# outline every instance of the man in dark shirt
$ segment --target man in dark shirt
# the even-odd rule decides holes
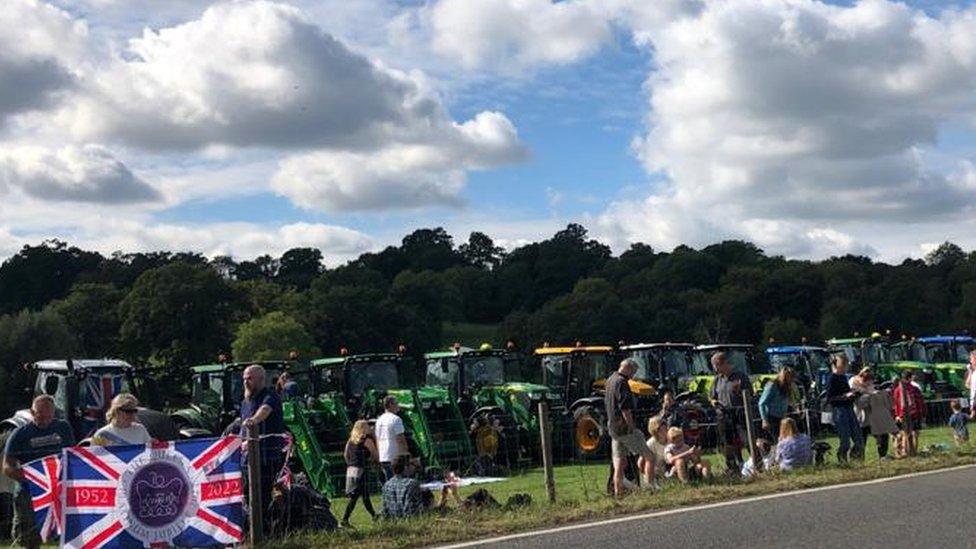
[[[55,401],[50,395],[42,395],[35,398],[31,407],[32,421],[14,430],[7,440],[4,452],[3,471],[10,478],[18,481],[12,528],[12,545],[20,544],[28,548],[40,547],[41,541],[38,528],[35,523],[29,490],[25,484],[21,465],[59,452],[64,448],[75,444],[73,430],[68,423],[55,417]]]
[[[265,369],[259,365],[250,365],[243,371],[244,391],[244,398],[241,403],[240,411],[241,425],[241,435],[246,438],[261,437],[260,443],[255,444],[253,440],[248,442],[248,451],[261,451],[261,504],[266,511],[270,504],[273,485],[284,464],[284,436],[285,430],[281,400],[275,391],[267,386]]]
[[[722,411],[722,418],[724,430],[723,451],[726,460],[727,470],[734,474],[740,471],[742,463],[741,449],[746,438],[743,392],[747,393],[751,402],[752,396],[752,389],[750,381],[747,375],[734,369],[726,354],[722,352],[716,352],[710,359],[712,366],[716,373],[710,393],[710,399],[713,406]]]
[[[846,462],[848,458],[848,450],[850,450],[850,457],[854,459],[863,459],[864,451],[863,435],[860,426],[852,405],[858,396],[851,388],[846,374],[848,367],[848,357],[842,353],[834,355],[833,360],[832,373],[827,381],[826,398],[832,410],[831,416],[833,424],[838,434],[839,440],[837,455],[840,462]],[[853,448],[850,447],[853,439]]]
[[[640,463],[644,477],[643,488],[653,488],[654,470],[654,457],[635,421],[633,415],[635,403],[629,384],[629,380],[637,370],[637,363],[629,358],[622,361],[618,369],[607,379],[604,398],[605,409],[608,422],[608,430],[611,437],[611,444],[613,467],[613,486],[615,495],[619,497],[623,494],[623,482],[628,455],[635,454],[643,457]]]

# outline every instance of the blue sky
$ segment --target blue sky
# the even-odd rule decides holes
[[[736,237],[753,241],[771,253],[814,258],[854,252],[889,261],[921,255],[945,239],[975,248],[976,168],[972,168],[976,103],[966,92],[976,83],[975,11],[968,5],[939,3],[772,1],[618,0],[561,2],[500,0],[215,2],[188,0],[59,0],[53,3],[12,0],[9,18],[0,18],[0,70],[37,87],[24,96],[0,97],[0,257],[24,243],[55,237],[105,252],[166,248],[250,256],[300,245],[319,246],[333,264],[396,241],[412,228],[443,225],[460,241],[473,229],[489,233],[507,246],[547,237],[569,222],[581,222],[619,252],[637,240],[664,249]]]

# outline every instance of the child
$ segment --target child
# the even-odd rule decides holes
[[[700,457],[700,450],[695,446],[689,446],[685,443],[682,429],[678,427],[671,427],[668,431],[668,439],[669,443],[665,448],[665,460],[670,467],[669,475],[677,475],[681,482],[686,483],[692,478],[709,478],[711,475],[709,462]]]
[[[953,434],[956,445],[963,445],[968,443],[969,439],[968,423],[969,419],[969,415],[962,411],[961,402],[957,399],[950,401],[950,407],[953,412],[947,423],[954,429]]]
[[[755,453],[760,457],[763,464],[763,470],[768,471],[775,467],[776,445],[772,444],[766,439],[760,438],[755,441],[757,449]],[[757,474],[752,455],[742,466],[741,471],[741,475],[745,478],[749,478]]]

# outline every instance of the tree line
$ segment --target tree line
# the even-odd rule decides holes
[[[667,253],[638,242],[618,256],[575,223],[547,239],[504,251],[487,235],[476,231],[458,246],[444,228],[420,229],[404,237],[399,245],[368,253],[336,268],[325,268],[320,249],[294,248],[277,257],[266,255],[250,260],[167,252],[98,254],[54,240],[24,247],[0,265],[0,385],[27,388],[31,378],[21,365],[42,358],[121,357],[135,364],[158,366],[172,397],[185,391],[189,365],[212,362],[222,353],[240,360],[286,357],[292,349],[307,357],[337,354],[342,346],[353,352],[391,351],[401,344],[418,353],[440,346],[444,321],[495,325],[495,343],[513,340],[524,350],[541,344],[610,343],[621,341],[761,342],[773,338],[786,344],[886,330],[914,335],[969,332],[976,324],[976,254],[947,241],[923,259],[908,259],[895,266],[851,255],[819,261],[794,260],[768,255],[750,242],[727,241],[697,249],[682,245]],[[3,391],[0,409],[8,412],[27,398],[16,391]]]

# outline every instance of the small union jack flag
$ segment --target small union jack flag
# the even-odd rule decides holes
[[[85,377],[84,384],[85,389],[84,394],[83,434],[89,435],[105,423],[105,414],[113,398],[122,391],[123,376],[118,374],[107,374],[101,375],[89,374]]]
[[[62,530],[62,547],[85,549],[178,546],[209,546],[239,543],[243,536],[242,480],[240,464],[240,438],[235,435],[216,439],[195,439],[183,441],[155,443],[148,446],[75,447],[64,450],[64,526]]]
[[[62,516],[60,487],[61,461],[59,456],[53,455],[26,463],[22,466],[25,482],[29,490],[35,517],[35,523],[39,526],[41,539],[45,542],[58,536],[61,529]]]

